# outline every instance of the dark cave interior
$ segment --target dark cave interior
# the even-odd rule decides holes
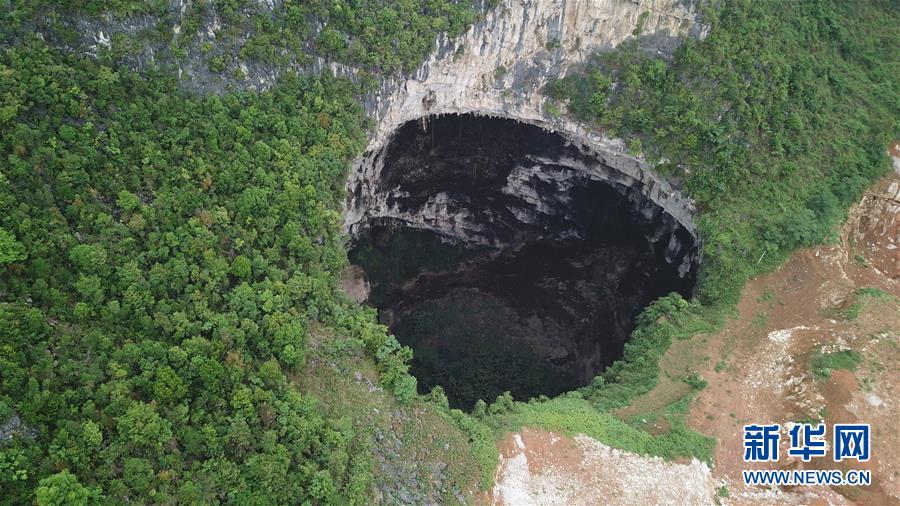
[[[639,312],[654,299],[674,291],[689,296],[693,287],[698,256],[696,238],[637,188],[592,177],[581,168],[597,161],[571,164],[588,156],[558,134],[512,120],[466,115],[448,115],[404,124],[383,151],[384,166],[377,184],[389,213],[373,214],[352,240],[349,260],[363,270],[372,290],[367,299],[400,342],[415,351],[411,369],[423,393],[440,384],[453,407],[469,410],[479,398],[489,402],[507,390],[519,401],[542,395],[552,396],[584,386],[621,355]]]

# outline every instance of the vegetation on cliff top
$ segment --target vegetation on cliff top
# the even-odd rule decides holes
[[[567,103],[569,113],[627,139],[632,150],[659,162],[656,170],[679,181],[699,207],[699,229],[704,241],[699,297],[706,304],[732,304],[749,275],[777,266],[792,249],[826,240],[847,209],[873,180],[890,168],[885,146],[900,133],[897,74],[900,69],[896,48],[900,37],[896,4],[875,0],[849,3],[826,0],[785,2],[733,0],[718,9],[708,8],[703,17],[712,27],[704,41],[686,40],[671,63],[640,52],[633,43],[614,53],[598,54],[586,70],[550,84],[548,94]]]
[[[24,23],[33,23],[64,43],[71,44],[91,35],[80,33],[79,21],[102,17],[113,18],[118,22],[108,24],[110,52],[119,56],[138,51],[145,45],[165,45],[174,58],[185,58],[189,52],[198,52],[213,72],[240,71],[239,63],[264,63],[286,67],[292,63],[307,65],[315,55],[378,73],[411,70],[435,48],[439,35],[457,35],[467,29],[476,17],[476,2],[472,0],[327,0],[262,2],[255,0],[221,0],[189,1],[178,4],[156,0],[72,0],[49,3],[38,0],[14,0],[5,17],[12,32]],[[131,28],[116,28],[131,23]]]
[[[354,417],[333,412],[298,382],[307,372],[315,335],[340,336],[326,341],[335,361],[373,357],[382,384],[400,400],[442,405],[440,391],[419,398],[405,365],[410,353],[336,291],[337,274],[347,263],[338,223],[347,161],[361,149],[365,125],[352,83],[326,75],[304,79],[286,76],[271,91],[198,98],[181,94],[171,75],[131,73],[116,64],[64,55],[27,36],[0,52],[0,423],[20,415],[25,427],[0,440],[0,503],[174,502],[364,503],[373,481],[372,434]],[[777,264],[792,247],[823,240],[861,190],[887,168],[884,142],[898,131],[896,6],[873,0],[848,4],[823,0],[799,2],[729,2],[706,15],[713,28],[707,40],[687,43],[671,64],[629,50],[602,56],[586,74],[561,81],[549,90],[577,114],[630,139],[633,148],[667,161],[659,169],[679,180],[700,205],[705,247],[700,303],[667,296],[646,310],[623,359],[589,387],[555,400],[516,403],[506,396],[489,406],[480,402],[472,416],[443,407],[438,412],[467,438],[487,484],[496,455],[491,432],[527,423],[589,433],[619,447],[655,454],[708,456],[711,443],[682,425],[685,401],[669,409],[671,432],[651,436],[604,413],[651,389],[658,375],[658,359],[672,340],[708,327],[722,313],[710,310],[733,301],[747,276]],[[426,54],[432,43],[398,51],[397,41],[429,39],[440,30],[458,30],[471,18],[453,18],[454,3],[366,4],[327,4],[336,36],[328,52],[391,69]],[[16,1],[4,17],[4,32],[26,20],[42,20],[41,2]],[[408,8],[417,13],[450,12],[420,19],[416,25],[387,23]],[[279,41],[267,41],[258,57],[279,53]],[[259,32],[294,37],[261,21]],[[100,3],[71,3],[78,12],[89,12]],[[126,15],[137,2],[123,1],[115,9]],[[243,2],[213,2],[222,12]],[[355,39],[370,53],[354,53]]]

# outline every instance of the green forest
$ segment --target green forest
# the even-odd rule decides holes
[[[347,158],[359,148],[364,123],[346,82],[328,78],[286,79],[268,94],[199,98],[180,96],[171,78],[145,78],[85,60],[72,60],[33,42],[2,54],[4,113],[2,200],[3,217],[2,396],[0,419],[15,413],[38,432],[33,440],[19,437],[3,454],[5,501],[27,504],[34,493],[40,503],[53,504],[56,489],[86,497],[147,502],[207,502],[216,500],[291,502],[297,499],[330,502],[339,497],[363,501],[369,465],[347,420],[327,419],[317,411],[316,400],[291,387],[291,375],[302,370],[312,326],[331,325],[348,336],[365,335],[373,352],[388,353],[387,335],[373,335],[334,291],[334,275],[346,262],[336,209]],[[385,357],[385,378],[400,365]],[[220,490],[232,490],[232,497],[217,497]]]
[[[856,201],[872,180],[886,173],[890,166],[885,147],[900,134],[898,99],[900,67],[895,51],[900,35],[894,22],[898,7],[890,2],[770,2],[733,1],[721,8],[707,7],[703,19],[711,24],[710,35],[701,41],[686,40],[670,63],[648,56],[633,43],[613,53],[599,54],[585,70],[553,83],[544,92],[563,103],[571,114],[628,140],[629,150],[659,162],[656,170],[682,183],[700,208],[704,261],[699,297],[706,304],[734,303],[747,276],[777,266],[793,248],[826,241],[848,206]]]
[[[44,29],[61,44],[74,44],[79,37],[78,28],[72,22],[72,17],[110,17],[118,21],[146,17],[153,20],[152,26],[142,27],[136,34],[114,33],[107,52],[120,59],[146,45],[160,45],[176,61],[185,59],[190,50],[199,50],[212,71],[222,72],[240,62],[263,62],[286,67],[292,63],[307,64],[315,55],[355,66],[363,74],[372,76],[412,69],[432,51],[439,36],[453,36],[462,33],[477,17],[474,0],[361,0],[357,1],[289,0],[272,2],[273,9],[264,8],[265,3],[252,0],[204,0],[185,3],[177,14],[170,10],[168,0],[69,0],[54,2],[39,0],[14,0],[4,20],[8,32],[16,32],[27,26]],[[200,27],[214,18],[220,25],[212,41],[200,42]]]
[[[672,458],[689,455],[708,459],[712,441],[684,426],[685,402],[671,406],[671,431],[653,435],[608,413],[651,388],[658,375],[657,361],[672,340],[718,326],[750,275],[776,266],[797,246],[827,241],[849,205],[890,166],[883,147],[898,134],[900,111],[897,4],[887,1],[840,2],[835,0],[710,2],[703,11],[711,32],[703,41],[687,41],[672,61],[651,57],[630,46],[599,56],[584,72],[556,82],[544,92],[567,113],[626,139],[634,152],[661,162],[658,171],[681,182],[699,206],[704,250],[698,298],[665,297],[645,310],[622,359],[584,389],[553,399],[484,399],[471,414],[448,409],[440,391],[420,396],[407,368],[411,353],[338,289],[340,272],[348,265],[340,213],[349,161],[362,151],[369,123],[360,104],[366,83],[329,75],[299,76],[286,72],[269,91],[202,95],[182,90],[174,73],[164,68],[131,71],[112,54],[92,57],[67,52],[31,31],[37,26],[65,39],[72,36],[67,14],[125,17],[163,11],[167,2],[14,0],[4,14],[0,77],[0,427],[15,434],[0,439],[0,503],[49,505],[145,503],[362,504],[370,502],[375,471],[371,429],[359,416],[335,413],[305,381],[323,353],[337,363],[371,363],[394,405],[431,405],[467,443],[475,483],[489,486],[497,458],[494,437],[523,423],[588,434],[620,448]],[[235,35],[209,56],[279,62],[291,55],[326,55],[376,74],[409,70],[433,50],[438,33],[458,34],[478,18],[473,4],[446,0],[283,2],[273,15],[253,14],[251,1],[213,0],[193,3],[193,10],[213,4]],[[169,39],[174,55],[191,40]],[[325,18],[329,27],[317,35],[311,27]]]

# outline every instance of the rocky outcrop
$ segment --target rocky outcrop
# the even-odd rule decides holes
[[[592,177],[634,188],[673,217],[687,230],[694,234],[692,203],[666,180],[654,174],[645,162],[626,153],[622,141],[608,138],[573,120],[548,111],[541,90],[548,83],[582,65],[597,51],[610,50],[626,40],[636,38],[644,49],[663,55],[669,55],[684,37],[702,37],[707,29],[697,21],[697,14],[680,2],[672,0],[632,1],[618,0],[506,0],[491,10],[461,38],[441,41],[439,49],[409,78],[385,80],[380,90],[367,98],[365,107],[376,118],[366,153],[355,162],[348,181],[349,196],[345,217],[345,228],[352,235],[371,220],[389,217],[391,211],[384,207],[385,197],[378,182],[383,177],[385,152],[400,127],[408,122],[445,114],[466,113],[506,118],[538,126],[561,135],[593,162],[569,163]],[[459,227],[461,217],[446,216],[447,227]],[[441,208],[440,195],[435,195],[435,210]]]
[[[382,146],[396,128],[406,122],[430,115],[453,113],[473,113],[511,118],[587,139],[603,148],[608,141],[596,136],[585,127],[567,119],[555,117],[543,109],[544,98],[539,90],[549,82],[564,75],[572,68],[583,64],[597,51],[609,51],[625,41],[636,38],[644,49],[665,56],[670,55],[684,37],[702,37],[708,29],[698,21],[697,14],[679,0],[503,0],[495,7],[485,11],[484,19],[476,24],[461,38],[441,41],[439,49],[409,78],[386,80],[380,90],[367,99],[366,108],[378,121],[369,146],[370,151]]]

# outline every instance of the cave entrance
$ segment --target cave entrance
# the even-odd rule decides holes
[[[369,195],[351,230],[350,258],[357,281],[371,287],[366,298],[399,341],[415,351],[411,369],[423,393],[440,384],[453,407],[469,410],[479,398],[489,402],[508,389],[518,401],[542,395],[553,396],[588,384],[592,378],[621,356],[637,315],[651,300],[674,291],[690,296],[698,258],[695,238],[688,228],[646,195],[649,189],[640,181],[614,177],[617,173],[610,164],[560,135],[527,123],[470,115],[448,115],[411,122],[400,127],[380,151],[369,156],[372,178],[352,196]]]

